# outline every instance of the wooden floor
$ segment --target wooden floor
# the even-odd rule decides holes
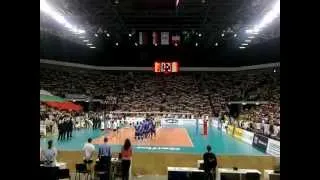
[[[160,146],[168,146],[189,147],[193,147],[193,144],[185,128],[161,128],[157,129],[156,137],[152,138],[148,138],[142,141],[135,140],[134,137],[134,129],[132,128],[123,128],[116,132],[111,132],[107,135],[109,144],[117,145],[121,145],[124,143],[125,139],[129,137],[130,140],[133,145],[139,145]],[[105,136],[100,137],[93,140],[93,144],[102,144]]]
[[[145,175],[167,175],[167,166],[186,167],[197,167],[197,160],[202,159],[202,155],[179,154],[157,153],[134,153],[133,157],[132,172],[134,176]],[[275,158],[271,156],[227,156],[217,156],[218,160],[218,167],[232,168],[233,167],[244,168],[257,169],[263,172],[264,169],[272,169],[276,163]],[[58,161],[66,162],[68,167],[72,172],[75,171],[75,163],[81,163],[83,153],[79,151],[63,151],[58,153]]]

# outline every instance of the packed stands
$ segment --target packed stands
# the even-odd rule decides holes
[[[264,135],[280,137],[280,74],[272,69],[266,69],[245,71],[229,72],[182,72],[176,75],[160,75],[150,72],[101,71],[66,67],[41,67],[40,74],[40,82],[41,88],[47,90],[56,95],[63,96],[66,94],[84,94],[93,98],[104,100],[107,97],[116,97],[116,111],[141,112],[155,111],[166,112],[176,112],[197,114],[207,114],[211,116],[217,116],[222,112],[229,112],[228,106],[230,101],[263,101],[268,103],[252,106],[244,106],[240,113],[239,120],[239,127],[264,133],[264,130],[258,125],[250,125],[251,123],[258,124],[271,124],[277,127],[273,132]]]

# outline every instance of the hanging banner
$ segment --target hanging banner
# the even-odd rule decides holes
[[[266,151],[267,153],[277,157],[280,157],[280,141],[279,141],[269,138],[268,141],[267,149]]]

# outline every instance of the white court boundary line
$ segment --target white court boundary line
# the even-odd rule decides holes
[[[189,142],[191,142],[192,146],[193,147],[194,147],[193,143],[189,135],[187,130],[184,128],[183,129],[187,135],[188,137]]]

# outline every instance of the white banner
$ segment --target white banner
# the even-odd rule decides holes
[[[170,118],[162,118],[161,120],[161,124],[168,125],[176,125],[191,124],[196,124],[197,120],[197,119],[186,119]],[[201,120],[198,120],[199,124],[199,125],[203,124],[203,120],[199,119]]]
[[[126,117],[126,119],[125,120],[129,123],[133,123],[140,122],[146,119],[147,118],[139,117]]]
[[[277,157],[280,157],[280,141],[279,141],[269,138],[268,141],[267,149],[266,151],[267,153]]]
[[[252,145],[253,140],[254,136],[254,133],[252,132],[248,132],[250,131],[243,130],[241,140],[251,145]]]
[[[212,122],[213,127],[218,128],[218,124],[219,124],[218,120],[213,119]]]

